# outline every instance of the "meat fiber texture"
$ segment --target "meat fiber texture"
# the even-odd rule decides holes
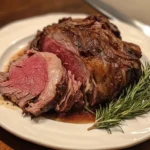
[[[32,115],[37,116],[52,109],[60,113],[66,113],[74,108],[83,109],[86,104],[94,107],[101,103],[108,102],[115,99],[125,87],[138,81],[141,75],[141,61],[140,63],[141,52],[140,47],[134,44],[125,42],[121,40],[120,32],[116,26],[111,23],[105,18],[101,16],[90,16],[84,19],[62,18],[57,24],[53,24],[46,27],[42,31],[38,31],[37,35],[30,45],[30,48],[25,55],[11,63],[8,72],[0,72],[0,93],[10,99],[21,108],[22,108],[24,112]]]
[[[94,106],[100,103],[108,102],[116,98],[119,94],[125,87],[138,81],[141,75],[141,64],[140,60],[141,56],[141,51],[140,47],[132,43],[122,41],[120,33],[118,29],[114,24],[110,23],[108,19],[102,16],[96,15],[98,16],[90,16],[84,19],[80,19],[64,18],[57,23],[48,26],[43,29],[43,31],[38,31],[38,32],[35,38],[31,43],[30,48],[38,51],[49,52],[56,54],[62,61],[64,67],[68,70],[70,70],[76,80],[81,82],[83,88],[86,89],[86,94],[89,105]]]
[[[66,112],[76,105],[79,108],[83,107],[85,103],[83,98],[83,94],[81,90],[81,84],[80,80],[82,79],[76,80],[71,71],[66,69],[62,64],[62,62],[55,54],[47,52],[39,52],[32,50],[28,50],[25,55],[15,61],[11,62],[8,72],[0,72],[0,93],[5,96],[6,96],[13,102],[23,109],[23,112],[31,114],[33,116],[38,116],[43,113],[49,111],[50,109],[54,109],[59,112]]]
[[[48,110],[56,107],[57,103],[57,95],[59,95],[60,99],[62,95],[63,97],[63,92],[61,86],[65,86],[66,78],[66,72],[63,66],[62,65],[61,60],[55,55],[51,53],[30,51],[26,54],[17,60],[13,62],[11,62],[8,73],[0,73],[0,92],[4,95],[8,97],[16,104],[23,109],[24,112],[32,114],[33,116],[37,116],[44,112],[48,111]],[[60,88],[62,90],[59,92]]]

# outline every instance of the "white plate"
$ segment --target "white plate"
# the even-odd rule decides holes
[[[6,107],[0,104],[0,126],[5,129],[17,136],[32,142],[49,147],[68,149],[107,149],[122,148],[131,146],[150,138],[150,113],[142,117],[137,117],[136,119],[125,121],[122,126],[125,133],[117,132],[119,131],[114,130],[112,134],[108,134],[105,130],[95,130],[87,131],[87,128],[92,124],[75,124],[59,122],[47,119],[42,118],[38,120],[31,120],[30,117],[23,117],[20,109],[14,110]],[[78,17],[84,17],[84,15],[62,14],[50,14],[48,15],[42,16],[29,19],[23,20],[10,24],[6,26],[0,30],[0,68],[2,71],[2,68],[12,54],[27,44],[31,40],[38,29],[41,29],[45,26],[54,22],[63,17],[69,16]],[[142,48],[144,59],[148,61],[150,57],[150,42],[148,38],[144,36],[141,32],[134,28],[120,22],[112,21],[117,25],[121,31],[123,39],[137,44]]]

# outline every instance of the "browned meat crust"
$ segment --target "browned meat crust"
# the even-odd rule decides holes
[[[30,47],[37,50],[41,51],[45,51],[43,48],[44,39],[47,37],[55,40],[64,47],[68,50],[79,56],[85,64],[90,72],[90,74],[96,84],[97,90],[97,98],[89,101],[92,106],[100,102],[104,101],[111,100],[117,96],[123,88],[131,83],[136,82],[140,78],[141,72],[141,61],[140,63],[141,52],[140,47],[134,44],[122,41],[119,30],[114,24],[110,23],[108,19],[101,16],[89,16],[88,18],[82,19],[62,18],[64,19],[59,20],[59,23],[47,26],[43,30],[38,32],[36,37],[31,43]]]

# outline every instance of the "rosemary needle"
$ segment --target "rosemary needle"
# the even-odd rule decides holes
[[[138,83],[133,85],[132,87],[130,86],[124,90],[117,100],[115,101],[113,101],[108,104],[107,104],[105,108],[102,108],[100,105],[99,109],[96,110],[96,116],[95,123],[87,130],[96,129],[106,129],[111,132],[110,129],[111,128],[115,126],[121,127],[120,126],[123,120],[127,119],[131,119],[136,117],[137,116],[142,115],[150,111],[150,65],[149,63],[145,63],[145,67],[143,67],[142,74],[142,75]]]

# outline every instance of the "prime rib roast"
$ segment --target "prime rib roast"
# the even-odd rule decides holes
[[[84,19],[63,18],[57,23],[48,26],[43,29],[43,31],[38,31],[37,35],[30,44],[30,48],[25,53],[22,57],[10,63],[8,72],[0,72],[0,90],[1,94],[8,97],[26,113],[36,116],[51,109],[53,109],[60,113],[65,113],[74,108],[82,109],[86,105],[94,107],[98,104],[114,100],[125,87],[138,81],[141,75],[141,61],[140,63],[141,52],[140,47],[134,44],[122,41],[120,33],[118,29],[114,24],[110,23],[108,19],[102,16],[97,15],[95,16],[90,16]]]

